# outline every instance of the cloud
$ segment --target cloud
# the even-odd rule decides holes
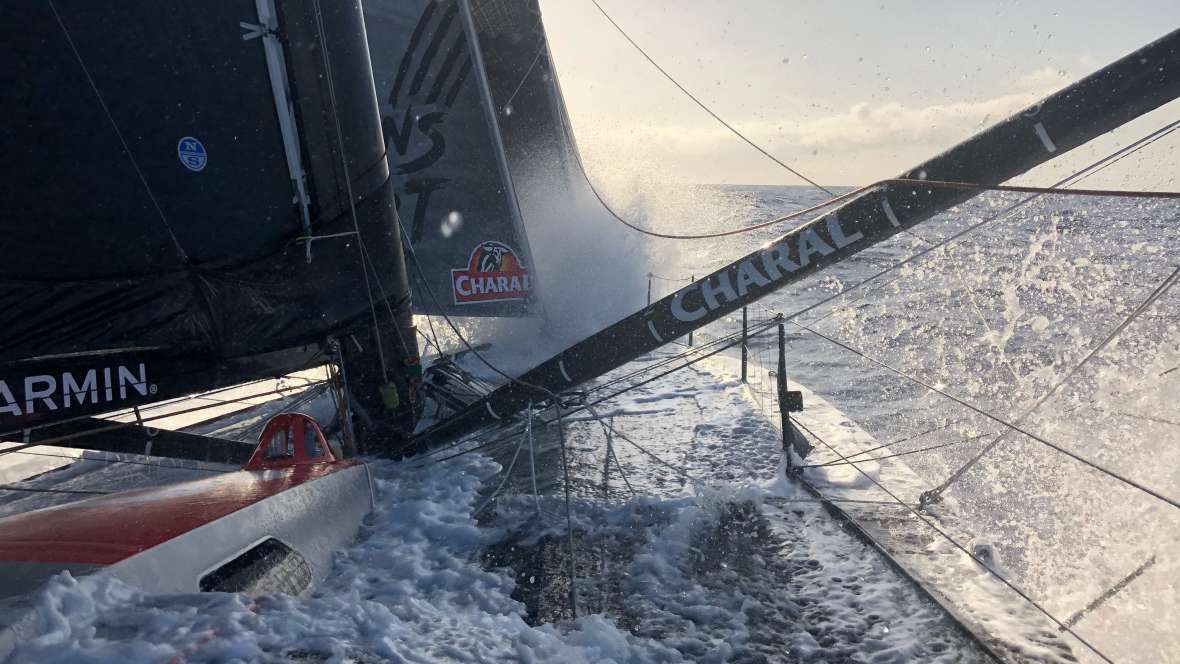
[[[1016,79],[1016,83],[1019,89],[1045,95],[1056,91],[1073,82],[1077,77],[1066,70],[1047,66],[1023,75]]]
[[[981,101],[969,101],[917,106],[896,102],[879,103],[859,102],[840,113],[796,122],[774,123],[763,121],[735,123],[738,128],[756,142],[768,147],[789,146],[808,151],[847,152],[915,145],[948,146],[1037,101],[1042,95],[1031,92],[1022,92]],[[597,139],[622,144],[657,144],[664,150],[696,155],[709,152],[737,139],[721,126],[665,124],[661,125],[631,125],[622,131],[600,132]]]
[[[1075,77],[1064,71],[1046,67],[1013,78],[1009,85],[1015,92],[981,100],[951,100],[923,105],[899,101],[879,102],[859,101],[836,113],[781,121],[733,119],[733,124],[753,141],[782,158],[803,160],[823,178],[842,182],[897,173],[919,160],[937,153],[1014,114],[1072,82]],[[708,164],[726,164],[730,170],[758,171],[758,158],[729,131],[707,119],[645,124],[638,123],[596,122],[594,117],[576,122],[583,147],[593,155],[639,154],[679,171],[712,171]]]

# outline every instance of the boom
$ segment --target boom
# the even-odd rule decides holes
[[[887,184],[864,192],[835,209],[730,264],[569,347],[418,436],[419,444],[428,446],[451,440],[545,398],[529,385],[555,393],[594,378],[828,266],[837,263],[980,193],[975,191],[911,184]],[[996,185],[1073,149],[1180,96],[1180,33],[1179,29],[1105,67],[903,174],[899,179],[949,181]]]

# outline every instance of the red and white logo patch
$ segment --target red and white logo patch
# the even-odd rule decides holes
[[[466,269],[451,269],[454,301],[456,305],[463,304],[518,300],[524,300],[531,289],[531,279],[528,269],[523,265],[515,251],[507,245],[498,241],[485,241],[476,246],[471,255]]]

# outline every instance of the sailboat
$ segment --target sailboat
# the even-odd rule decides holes
[[[561,415],[576,388],[900,232],[1180,97],[1180,31],[1167,35],[895,178],[840,197],[836,208],[565,349],[525,372],[492,386],[462,370],[442,354],[424,372],[414,317],[544,317],[514,172],[542,154],[576,187],[585,178],[535,1],[436,0],[322,3],[318,0],[259,0],[196,8],[169,3],[138,3],[118,10],[70,0],[29,0],[9,5],[2,49],[15,71],[0,143],[11,164],[3,179],[6,261],[0,273],[0,426],[7,456],[39,445],[212,464],[221,472],[203,478],[88,497],[0,519],[3,607],[0,655],[9,652],[32,627],[28,594],[59,573],[109,576],[153,592],[305,593],[330,572],[333,552],[353,541],[374,498],[364,456],[402,457],[505,431],[540,405]],[[182,415],[189,396],[322,368],[332,405],[330,426],[300,412],[267,412],[253,442],[154,427],[151,407]]]

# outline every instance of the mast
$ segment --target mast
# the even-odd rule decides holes
[[[420,445],[428,446],[450,440],[519,411],[531,401],[547,397],[528,385],[555,393],[594,378],[724,316],[772,292],[831,266],[974,196],[979,192],[927,186],[890,184],[871,189],[830,212],[571,346],[417,437]],[[1179,29],[1050,96],[903,174],[900,178],[998,184],[1069,151],[1180,96],[1180,33]]]

